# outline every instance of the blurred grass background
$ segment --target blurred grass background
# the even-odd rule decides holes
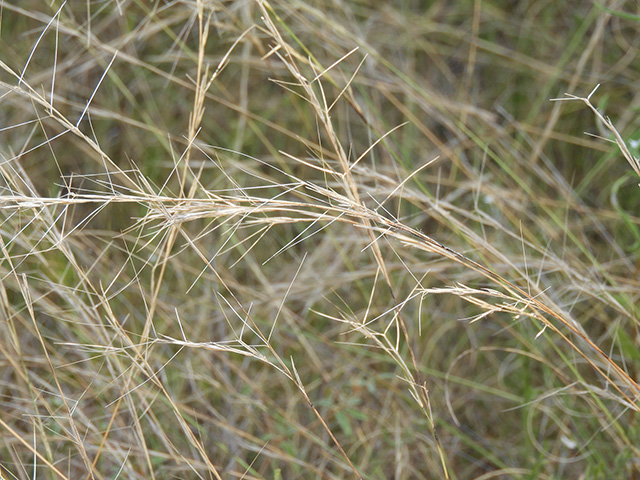
[[[1,212],[0,473],[3,478],[243,478],[247,479],[438,478],[640,478],[639,386],[640,340],[638,313],[640,250],[638,175],[623,156],[612,131],[581,101],[550,102],[568,93],[584,97],[601,85],[590,99],[638,157],[640,8],[634,1],[394,1],[296,0],[43,2],[30,0],[0,3],[0,204]]]

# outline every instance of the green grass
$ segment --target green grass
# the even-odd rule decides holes
[[[1,2],[0,7],[0,477],[4,479],[211,478],[227,479],[636,478],[640,473],[640,374],[638,160],[639,8],[627,3],[456,1],[238,1],[234,2],[113,0],[105,2]]]

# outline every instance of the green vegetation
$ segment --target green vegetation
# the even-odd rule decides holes
[[[0,479],[346,479],[483,479],[640,478],[640,213],[640,114],[640,8],[636,2],[455,1],[117,0],[94,2],[11,0],[0,3]]]

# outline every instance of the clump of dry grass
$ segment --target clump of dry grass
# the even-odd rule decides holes
[[[100,6],[3,4],[0,67],[2,270],[0,469],[3,478],[423,478],[525,478],[631,476],[639,471],[638,243],[636,208],[638,160],[626,142],[640,131],[635,86],[638,21],[620,13],[626,6],[502,4],[476,0],[473,6],[435,3],[431,6],[257,0],[233,2],[107,2]],[[595,107],[593,86],[598,83],[606,111]],[[547,102],[567,91],[570,102]]]

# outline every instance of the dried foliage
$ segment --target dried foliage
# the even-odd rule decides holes
[[[638,300],[640,293],[640,180],[639,7],[635,2],[363,1],[298,0],[41,2],[29,0],[0,3],[0,274],[0,477],[84,479],[241,478],[245,479],[342,478],[634,478],[640,474],[640,340]]]

